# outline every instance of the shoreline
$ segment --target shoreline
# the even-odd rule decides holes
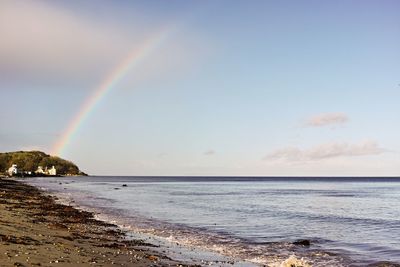
[[[112,214],[98,207],[85,204],[77,201],[68,194],[64,196],[65,185],[75,183],[70,181],[53,180],[51,183],[54,187],[48,187],[38,184],[19,179],[18,182],[26,183],[30,186],[37,188],[45,194],[55,198],[56,203],[75,208],[79,210],[86,211],[94,215],[94,219],[106,223],[110,223],[123,232],[128,239],[139,240],[144,240],[153,246],[153,251],[157,251],[173,259],[177,262],[184,263],[184,266],[212,266],[227,267],[231,266],[244,267],[269,266],[280,267],[304,267],[311,266],[301,259],[297,258],[293,255],[289,255],[279,260],[275,260],[268,262],[260,262],[257,257],[253,257],[247,258],[242,255],[234,255],[226,252],[229,248],[224,252],[217,243],[205,246],[203,243],[187,243],[185,240],[173,239],[174,234],[169,233],[165,236],[165,229],[161,230],[161,233],[148,232],[146,229],[136,228],[132,222],[116,219]],[[121,189],[124,184],[120,183]]]
[[[57,198],[49,195],[37,188],[15,180],[0,178],[0,266],[122,266],[193,266],[172,259],[157,250],[155,245],[136,239],[128,239],[125,232],[115,225],[95,219],[94,213],[80,210],[71,206],[56,203]]]
[[[251,266],[302,267],[315,265],[320,266],[316,262],[308,261],[306,255],[303,262],[303,254],[293,254],[283,258],[261,261],[255,257],[250,258],[240,255],[228,254],[217,251],[209,247],[191,243],[182,243],[178,240],[171,239],[167,235],[144,231],[140,227],[141,220],[135,222],[140,224],[136,229],[134,222],[120,220],[112,214],[83,202],[76,202],[69,193],[62,193],[70,182],[61,182],[56,180],[42,187],[40,183],[29,183],[28,180],[0,179],[0,266],[130,266],[231,266],[246,267]],[[400,266],[388,258],[366,263],[365,266]],[[293,243],[301,250],[311,245],[299,241]],[[147,202],[143,203],[137,198],[133,203],[139,207],[147,207]],[[120,180],[119,185],[123,186],[124,180]],[[313,247],[313,251],[319,251],[317,247]],[[349,263],[357,262],[357,258]],[[151,208],[158,208],[153,205]]]

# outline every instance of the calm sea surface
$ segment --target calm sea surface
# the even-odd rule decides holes
[[[272,266],[294,254],[298,259],[302,257],[314,266],[378,266],[384,262],[400,263],[400,179],[388,178],[264,178],[206,177],[110,177],[39,178],[31,179],[29,183],[46,189],[58,195],[74,201],[76,205],[96,210],[104,217],[126,227],[132,231],[151,234],[172,242],[216,252],[234,258]],[[297,240],[310,240],[311,246],[294,245]]]

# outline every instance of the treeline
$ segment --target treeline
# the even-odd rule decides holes
[[[12,152],[0,153],[0,173],[6,172],[10,168],[12,164],[17,164],[19,170],[22,170],[28,172],[35,172],[39,166],[51,168],[53,165],[57,169],[57,174],[62,175],[86,175],[85,173],[81,172],[75,164],[71,162],[55,156],[51,156],[43,152],[39,151],[20,151],[16,152]]]

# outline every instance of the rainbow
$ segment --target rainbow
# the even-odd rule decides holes
[[[163,42],[171,32],[171,27],[163,29],[144,41],[139,47],[135,47],[122,62],[113,69],[94,91],[84,102],[81,106],[78,113],[73,118],[68,125],[68,126],[59,139],[53,146],[51,154],[61,156],[79,130],[101,100],[114,89],[116,88],[116,86],[131,69],[135,67]]]

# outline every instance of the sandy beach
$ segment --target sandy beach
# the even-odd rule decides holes
[[[68,206],[56,203],[55,198],[47,195],[39,189],[14,180],[0,178],[0,266],[187,266],[171,259],[155,251],[153,245],[140,240],[126,240],[125,233],[115,226],[95,219],[92,213],[84,211]]]

